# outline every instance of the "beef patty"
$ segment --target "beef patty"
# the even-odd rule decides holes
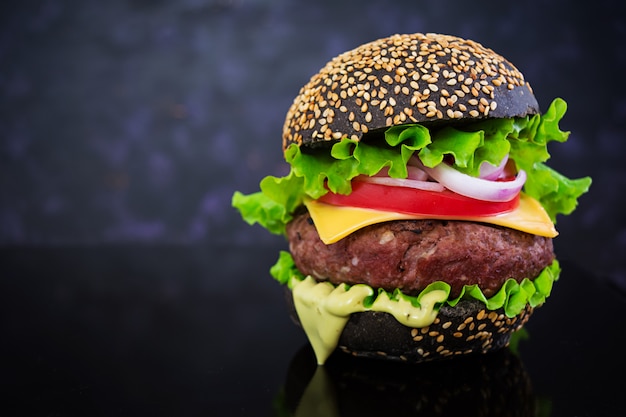
[[[552,239],[498,226],[463,221],[417,220],[393,221],[372,225],[359,230],[333,244],[327,245],[322,242],[308,212],[303,212],[295,217],[286,227],[289,246],[297,268],[305,275],[310,275],[317,280],[351,284],[363,283],[390,291],[398,288],[406,294],[416,295],[433,281],[445,281],[451,285],[451,297],[457,296],[464,285],[478,284],[486,296],[494,295],[508,278],[512,278],[519,282],[525,278],[533,279],[554,260]]]

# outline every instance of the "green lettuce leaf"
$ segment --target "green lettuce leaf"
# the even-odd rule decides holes
[[[286,251],[280,251],[278,261],[270,268],[270,273],[280,284],[288,286],[294,276],[298,281],[302,281],[305,277],[296,267],[291,254]]]
[[[444,302],[453,307],[457,305],[462,299],[475,299],[485,304],[487,310],[497,310],[502,308],[507,317],[513,317],[519,314],[528,304],[533,308],[542,305],[551,294],[553,283],[558,280],[561,270],[559,262],[555,260],[552,264],[543,269],[539,275],[533,280],[525,278],[519,283],[512,278],[507,280],[497,293],[490,297],[486,297],[480,288],[476,285],[465,285],[460,294],[454,298],[448,298]],[[295,281],[301,281],[306,278],[295,266],[291,254],[285,251],[281,251],[277,262],[270,270],[271,275],[280,283],[292,287]],[[418,307],[422,297],[434,290],[441,290],[450,296],[450,285],[440,280],[430,284],[416,296],[406,295],[397,289],[390,293],[382,289],[373,292],[376,296],[368,298],[364,303],[364,307],[370,307],[378,296],[384,293],[390,300],[406,299],[414,306]]]
[[[554,223],[558,214],[570,214],[576,207],[578,198],[588,190],[591,184],[591,178],[570,179],[545,165],[550,156],[547,146],[551,142],[565,142],[570,134],[560,129],[559,124],[567,108],[565,101],[557,97],[544,114],[511,119],[491,119],[454,127],[446,127],[430,130],[421,124],[411,124],[396,126],[386,129],[383,143],[369,143],[347,139],[335,143],[330,149],[303,150],[293,143],[285,152],[285,158],[291,167],[290,174],[281,178],[269,176],[260,181],[261,192],[245,196],[237,192],[233,195],[232,204],[249,224],[258,223],[273,233],[284,234],[285,224],[291,220],[293,212],[308,198],[317,199],[329,191],[348,195],[351,191],[351,180],[359,175],[373,175],[386,167],[393,178],[405,178],[407,174],[407,162],[415,152],[426,166],[433,167],[441,163],[448,156],[452,156],[455,169],[476,177],[484,161],[496,166],[507,153],[516,164],[518,169],[526,170],[527,178],[523,191],[540,202]]]

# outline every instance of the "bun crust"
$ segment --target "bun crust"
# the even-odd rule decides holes
[[[288,111],[283,130],[283,150],[293,143],[300,145],[315,145],[348,137],[359,141],[366,132],[394,125],[443,121],[460,121],[517,117],[539,113],[539,106],[531,88],[517,68],[502,56],[476,42],[448,35],[415,33],[406,35],[396,35],[367,43],[334,58],[302,88]]]
[[[339,349],[354,356],[388,359],[414,363],[418,363],[450,358],[454,356],[495,351],[508,346],[512,333],[518,330],[526,323],[533,311],[532,307],[528,306],[513,318],[507,317],[502,310],[489,311],[485,309],[485,305],[476,300],[463,300],[454,307],[442,306],[434,323],[427,327],[417,329],[404,326],[388,313],[370,312],[352,314],[337,345]]]
[[[489,311],[482,302],[472,299],[463,299],[454,308],[447,305],[442,306],[434,322],[429,326],[421,328],[411,328],[400,323],[389,313],[369,311],[351,314],[338,342],[338,350],[353,356],[388,360],[411,363],[431,362],[458,356],[496,351],[508,346],[513,333],[523,327],[535,310],[528,305],[516,317],[508,318],[502,309]],[[285,288],[285,297],[292,320],[301,327],[290,290]]]

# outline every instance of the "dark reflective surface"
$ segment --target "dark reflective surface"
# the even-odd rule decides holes
[[[394,410],[394,415],[576,416],[616,416],[624,413],[620,381],[626,368],[623,352],[626,340],[626,300],[604,280],[566,260],[550,300],[534,313],[514,353],[508,350],[486,357],[469,357],[458,361],[409,367],[366,361],[335,354],[324,369],[317,369],[303,334],[288,318],[282,291],[267,274],[279,247],[146,247],[123,247],[11,249],[1,250],[2,262],[2,383],[4,415],[125,415],[134,414],[173,415],[326,416],[379,415],[386,410]]]
[[[300,416],[314,415],[327,416],[365,416],[384,415],[392,409],[395,416],[428,416],[451,415],[476,416],[539,416],[546,406],[534,394],[531,380],[520,359],[508,349],[493,354],[463,357],[456,360],[412,366],[406,364],[394,363],[337,355],[323,367],[316,367],[312,350],[306,346],[295,355],[290,365],[284,388],[284,407],[291,415]]]

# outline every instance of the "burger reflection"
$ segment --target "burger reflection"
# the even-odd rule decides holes
[[[538,410],[530,379],[519,357],[508,348],[483,355],[469,355],[451,360],[424,363],[416,365],[372,359],[358,358],[339,352],[332,355],[324,366],[317,366],[312,349],[307,344],[295,354],[289,367],[282,395],[279,402],[280,414],[297,417],[310,416],[334,417],[387,415],[391,410],[394,416],[435,416],[446,415],[469,416],[527,416],[546,415]]]

